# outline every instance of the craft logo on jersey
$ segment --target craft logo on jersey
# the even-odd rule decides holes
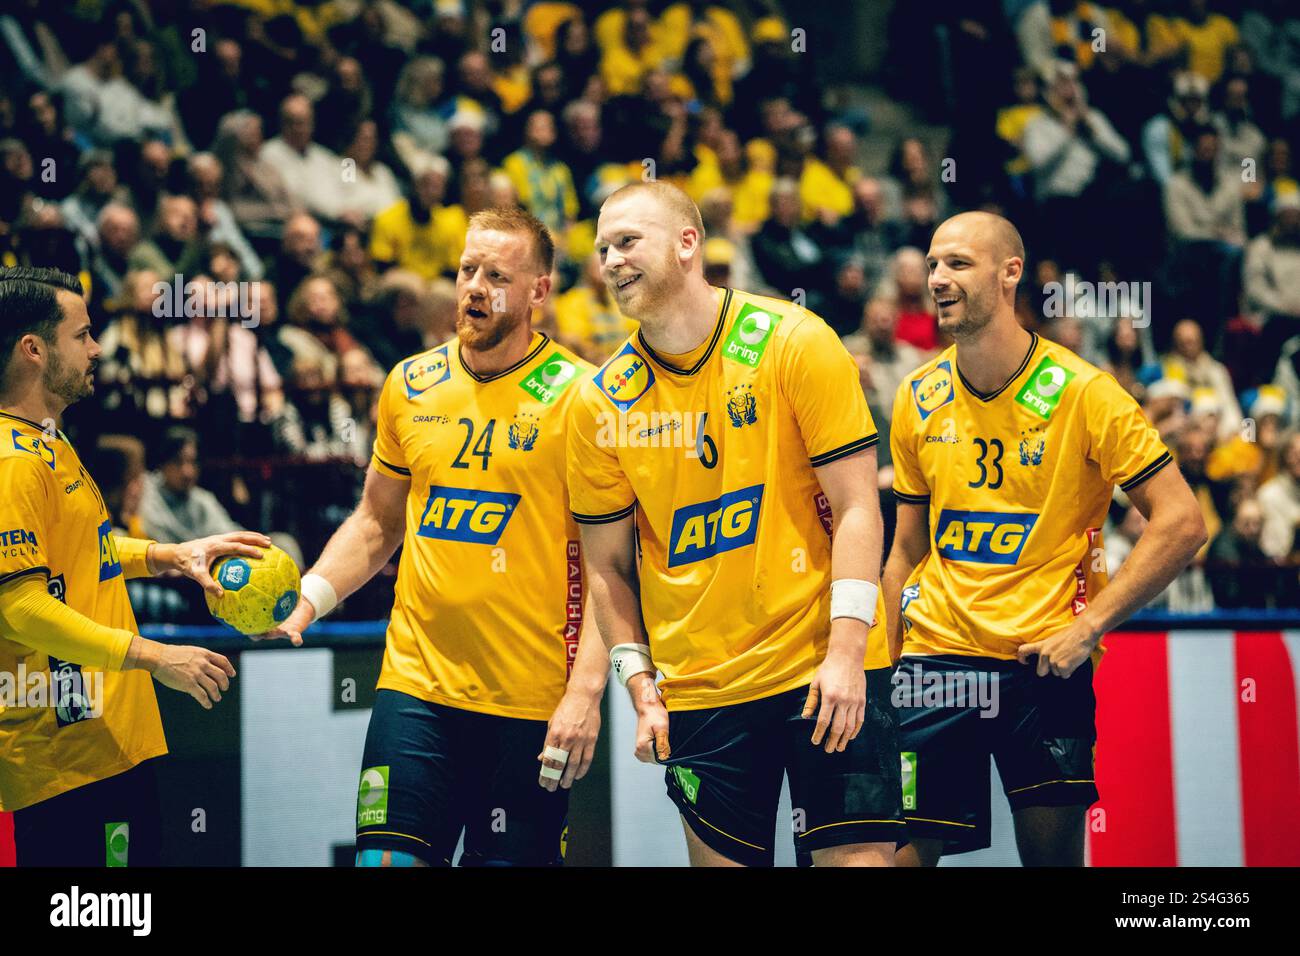
[[[1015,565],[1027,539],[1040,515],[1032,513],[1007,513],[943,509],[936,526],[935,541],[940,555],[948,559],[973,563]]]
[[[952,401],[954,397],[951,363],[946,360],[941,362],[933,369],[920,378],[911,383],[914,399],[922,420],[926,420],[934,411]]]
[[[1060,400],[1061,394],[1076,374],[1053,361],[1048,357],[1044,357],[1029,378],[1026,384],[1015,397],[1016,401],[1046,421],[1050,419]]]
[[[444,345],[431,354],[410,359],[403,363],[403,379],[409,399],[413,399],[430,388],[450,378],[450,365],[448,357],[448,346]]]
[[[751,544],[755,541],[764,488],[762,483],[721,495],[719,498],[679,508],[673,515],[669,547],[669,568],[691,563]]]
[[[519,412],[515,417],[508,429],[508,448],[516,450],[531,451],[540,435],[536,417],[526,412]]]
[[[113,536],[110,521],[106,519],[98,526],[99,580],[102,582],[120,576],[123,572]]]
[[[577,376],[577,367],[557,351],[550,356],[542,365],[534,369],[518,384],[532,396],[545,404],[552,404]]]
[[[763,310],[752,304],[746,303],[741,309],[723,346],[723,356],[752,368],[758,365],[770,340],[772,332],[781,319],[781,315]]]
[[[421,537],[496,546],[521,498],[519,494],[439,486],[430,486],[428,499],[421,517],[417,533]]]
[[[1045,450],[1045,441],[1043,437],[1043,427],[1022,430],[1019,446],[1019,457],[1021,466],[1039,466],[1042,462]]]
[[[609,397],[618,410],[626,411],[654,385],[655,376],[646,359],[628,342],[596,375],[596,386]]]
[[[51,446],[40,439],[23,435],[18,429],[12,429],[12,440],[14,448],[34,455],[42,460],[52,470],[56,468],[55,454]]]
[[[749,384],[740,384],[727,391],[727,398],[726,409],[732,426],[737,428],[757,422],[756,402]]]

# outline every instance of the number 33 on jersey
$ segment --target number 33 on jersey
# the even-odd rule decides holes
[[[904,379],[896,396],[891,431],[895,494],[902,502],[928,506],[930,549],[907,581],[904,627],[905,654],[960,654],[1011,659],[1020,643],[1039,639],[1064,628],[1106,582],[1100,531],[1116,485],[1132,489],[1172,461],[1170,455],[1132,397],[1111,377],[1062,347],[1033,335],[1028,353],[1011,379],[995,393],[978,393],[959,373],[955,348],[951,347]]]

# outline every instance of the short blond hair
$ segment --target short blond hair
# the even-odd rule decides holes
[[[468,230],[481,229],[512,233],[524,233],[532,238],[535,257],[543,272],[549,275],[554,268],[555,250],[554,241],[547,227],[529,212],[519,207],[491,207],[473,214],[468,221]]]
[[[693,200],[683,191],[674,185],[656,180],[649,180],[627,184],[616,190],[605,200],[606,205],[620,197],[626,198],[641,193],[648,193],[662,206],[668,209],[679,221],[680,225],[690,226],[698,232],[702,246],[705,238],[705,230],[701,213]]]

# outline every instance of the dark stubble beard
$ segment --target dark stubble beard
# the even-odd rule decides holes
[[[940,324],[940,329],[955,340],[970,337],[981,331],[990,324],[994,313],[994,304],[993,297],[989,295],[972,296],[968,293],[965,300],[965,307],[962,318],[954,325]]]
[[[42,385],[48,393],[56,396],[68,405],[92,395],[94,390],[93,375],[88,376],[85,370],[78,370],[64,362],[55,351],[51,351],[49,363],[43,374]],[[94,371],[95,366],[91,365],[90,372]]]

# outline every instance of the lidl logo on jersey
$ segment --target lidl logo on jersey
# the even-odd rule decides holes
[[[629,342],[597,372],[595,380],[597,387],[609,397],[618,410],[626,411],[654,385],[655,376],[647,361]]]
[[[723,356],[752,368],[758,365],[767,347],[774,329],[781,319],[780,315],[762,309],[748,302],[741,309],[723,345]]]
[[[1016,564],[1026,541],[1040,515],[1036,514],[969,511],[943,509],[936,527],[935,540],[940,555],[947,559],[974,563],[1012,565]]]
[[[1029,378],[1026,384],[1016,396],[1015,400],[1045,420],[1049,420],[1060,400],[1061,394],[1075,376],[1073,372],[1054,362],[1048,357],[1044,357]]]
[[[357,828],[387,824],[387,810],[390,766],[380,766],[364,769],[361,775],[358,789],[357,808]]]
[[[922,421],[939,408],[951,402],[954,398],[953,379],[951,363],[946,360],[941,362],[933,369],[920,378],[911,383],[914,399]]]
[[[99,580],[102,582],[121,575],[123,571],[112,533],[110,520],[106,519],[98,526]]]
[[[673,516],[670,539],[668,567],[675,567],[691,563],[751,544],[755,541],[764,487],[760,484],[727,493],[714,500],[702,502],[678,509]]]
[[[419,537],[491,545],[497,544],[521,498],[519,494],[438,486],[431,486],[428,499],[417,530]]]
[[[563,357],[561,353],[555,352],[540,366],[534,369],[518,384],[532,396],[547,405],[552,404],[577,376],[577,366]]]
[[[55,454],[52,447],[40,439],[26,436],[17,429],[12,429],[12,440],[14,448],[34,455],[39,458],[53,471],[56,466]]]
[[[430,354],[405,361],[402,368],[403,379],[409,399],[413,399],[434,386],[447,380],[450,376],[450,364],[448,354],[448,346],[444,345]]]

